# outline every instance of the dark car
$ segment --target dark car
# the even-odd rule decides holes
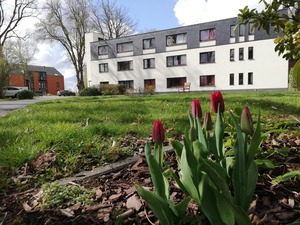
[[[57,95],[60,96],[75,96],[76,94],[77,93],[67,90],[61,90],[57,92]]]

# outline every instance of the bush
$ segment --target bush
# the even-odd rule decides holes
[[[95,87],[88,87],[86,88],[85,88],[79,92],[79,96],[97,96],[102,95],[102,94],[99,88]]]
[[[28,90],[23,90],[19,92],[18,91],[17,98],[20,99],[33,99],[34,95],[34,93],[32,91]]]
[[[101,87],[100,88],[104,96],[105,95],[117,95],[124,94],[126,89],[127,88],[123,85],[113,84],[103,84],[99,86]]]
[[[155,93],[155,87],[151,85],[150,86],[146,86],[144,90],[144,94],[147,95],[154,95]]]

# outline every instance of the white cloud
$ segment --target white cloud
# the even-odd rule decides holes
[[[263,4],[258,4],[259,0],[178,0],[174,8],[174,12],[179,24],[182,25],[189,25],[199,23],[206,22],[234,17],[236,17],[239,12],[239,8],[240,9],[244,8],[247,4],[250,8],[256,8],[261,9]]]
[[[70,62],[67,57],[66,51],[62,48],[62,46],[57,43],[39,43],[37,46],[37,51],[35,55],[34,54],[34,59],[30,64],[41,66],[55,67],[60,73],[64,75],[65,85],[65,89],[70,89],[74,91],[77,90],[76,85],[75,70],[74,72],[73,66]]]

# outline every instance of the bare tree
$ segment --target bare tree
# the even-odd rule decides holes
[[[45,17],[40,18],[38,25],[37,23],[38,36],[40,40],[44,40],[52,42],[54,41],[58,42],[63,46],[67,53],[72,64],[73,64],[76,74],[77,82],[77,86],[80,91],[84,88],[83,71],[84,64],[85,46],[85,34],[88,30],[88,15],[87,6],[85,0],[47,0],[43,9],[46,13]]]
[[[91,15],[90,15],[92,23],[92,29],[97,32],[101,33],[106,39],[110,39],[117,38],[123,36],[127,36],[133,33],[135,29],[137,23],[133,18],[129,16],[128,11],[122,6],[117,5],[116,0],[92,0],[90,3],[90,9]]]
[[[4,54],[4,46],[8,39],[17,37],[17,38],[21,37],[17,31],[17,28],[24,19],[30,17],[34,16],[34,14],[36,7],[36,0],[14,0],[9,2],[4,0],[0,0],[0,97],[3,97],[3,87],[8,84],[9,80],[9,75],[11,71],[15,68],[15,65],[11,64],[9,59],[6,58],[6,56],[9,56]]]

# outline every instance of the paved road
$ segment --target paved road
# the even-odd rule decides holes
[[[55,96],[41,96],[39,97],[34,97],[34,99],[30,100],[17,100],[4,101],[0,101],[0,117],[2,117],[14,110],[15,110],[26,107],[28,105],[43,101],[56,99],[60,98],[64,98],[65,97]]]

